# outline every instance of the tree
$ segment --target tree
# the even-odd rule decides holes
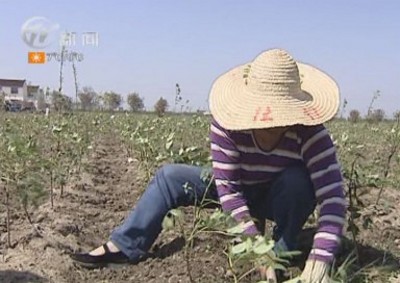
[[[0,92],[0,111],[6,110],[5,109],[6,106],[5,101],[5,95],[1,90]]]
[[[103,96],[99,94],[93,99],[93,108],[100,110],[103,110]]]
[[[180,87],[178,83],[176,83],[176,89],[175,102],[173,111],[175,112],[176,110],[177,105],[179,104],[182,99],[182,96],[180,95],[181,91]]]
[[[168,107],[168,103],[167,100],[161,97],[156,103],[154,107],[156,112],[159,117],[163,116],[166,111]]]
[[[359,121],[361,116],[359,111],[357,110],[351,110],[349,114],[348,120],[351,122],[355,123]]]
[[[45,95],[45,100],[48,101],[49,101],[49,100],[51,96],[50,88],[48,87],[46,87],[46,89],[44,93]]]
[[[396,121],[399,120],[400,120],[400,110],[397,110],[393,115],[393,116]]]
[[[37,110],[41,111],[45,110],[47,105],[46,102],[45,95],[43,91],[44,90],[40,90],[38,95],[37,98]]]
[[[369,118],[373,116],[373,105],[376,100],[380,97],[380,90],[376,90],[374,93],[369,106],[368,108],[367,115],[367,120],[371,120]]]
[[[385,111],[382,109],[377,109],[375,110],[374,110],[373,114],[375,119],[379,122],[383,121],[385,117]]]
[[[144,106],[143,98],[140,97],[138,93],[134,92],[135,93],[128,94],[127,98],[127,102],[130,107],[132,111],[136,112],[137,111],[143,110]]]
[[[78,94],[79,99],[81,103],[81,109],[84,110],[90,110],[92,109],[94,105],[95,99],[97,96],[97,94],[92,87],[84,87],[83,86],[82,91],[81,90]]]
[[[108,110],[114,110],[120,106],[122,102],[122,98],[121,95],[111,91],[109,92],[105,92],[103,95],[103,102],[105,106]]]
[[[72,109],[72,99],[69,97],[57,91],[53,91],[51,95],[52,99],[52,105],[55,111],[68,111]]]
[[[347,107],[348,101],[345,99],[344,99],[341,112],[340,116],[341,120],[344,116],[346,109],[346,105]]]
[[[370,113],[366,118],[367,118],[368,122],[380,122],[384,120],[385,116],[385,111],[382,109],[376,109],[371,112]]]

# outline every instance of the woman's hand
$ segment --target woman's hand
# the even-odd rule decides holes
[[[264,280],[269,283],[277,283],[277,277],[274,269],[270,267],[260,267],[259,266],[258,271],[260,274],[262,280]]]
[[[286,283],[330,283],[331,281],[328,274],[329,269],[329,265],[323,262],[311,260],[308,260],[302,273],[299,277],[283,282]],[[275,272],[273,268],[269,267],[259,267],[258,270],[261,276],[261,279],[269,283],[277,283],[277,277]]]
[[[307,260],[305,267],[300,277],[302,281],[300,282],[309,283],[328,283],[331,281],[329,277],[329,265],[326,263],[320,261],[312,260]]]

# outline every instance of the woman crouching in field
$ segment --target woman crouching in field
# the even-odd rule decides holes
[[[345,220],[345,203],[342,177],[333,143],[323,124],[336,114],[339,104],[339,93],[337,85],[330,77],[314,67],[295,61],[285,50],[273,49],[262,53],[249,63],[230,70],[215,81],[210,93],[210,107],[212,118],[210,137],[216,190],[209,191],[207,197],[219,201],[224,211],[229,212],[238,222],[245,222],[245,235],[261,235],[265,218],[274,221],[276,225],[273,231],[273,237],[276,242],[275,249],[294,250],[297,244],[296,239],[308,217],[314,211],[316,204],[320,205],[318,224],[312,248],[302,274],[303,282],[328,282],[328,271],[337,251]],[[202,197],[207,188],[200,175],[203,168],[173,163],[159,169],[134,209],[120,227],[115,229],[107,243],[88,253],[70,255],[74,262],[87,267],[101,267],[117,264],[138,262],[148,251],[161,231],[163,219],[169,210],[182,206],[195,205],[195,195]],[[274,270],[268,269],[266,274],[271,278],[275,277]],[[183,190],[186,183],[190,184],[194,191]],[[258,219],[258,224],[252,219]]]

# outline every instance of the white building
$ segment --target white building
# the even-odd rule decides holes
[[[25,101],[27,100],[28,88],[26,82],[26,80],[6,79],[0,79],[0,93],[4,94],[5,96],[5,100],[8,101]]]
[[[43,92],[40,88],[39,86],[35,85],[27,85],[27,94],[26,99],[28,102],[32,102],[34,103],[36,108],[37,108],[37,104],[38,100],[40,94],[43,94]]]
[[[27,85],[26,80],[10,79],[0,79],[0,94],[3,94],[5,97],[5,101],[21,104],[22,108],[28,108],[32,109],[32,107],[37,108],[38,100],[39,95],[44,93],[43,92],[38,85]]]

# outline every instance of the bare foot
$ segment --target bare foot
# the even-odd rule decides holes
[[[97,248],[89,253],[89,255],[96,256],[103,255],[105,252],[104,248],[101,246]],[[109,241],[106,244],[109,249],[112,253],[115,253],[120,251],[114,244],[113,242]]]

